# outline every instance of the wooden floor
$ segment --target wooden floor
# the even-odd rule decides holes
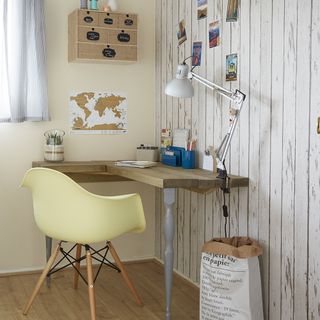
[[[83,281],[79,280],[79,290],[74,290],[72,286],[73,272],[68,270],[59,272],[53,276],[51,288],[43,286],[27,317],[22,315],[22,309],[38,278],[39,274],[11,276],[0,278],[0,320],[83,320],[90,320],[89,306],[86,287]],[[103,268],[96,283],[97,320],[108,319],[116,320],[155,319],[165,319],[164,288],[164,278],[163,267],[155,261],[128,264],[127,269],[144,303],[143,307],[137,306],[124,283],[120,274],[106,267]],[[179,320],[198,319],[198,304],[199,290],[176,275],[174,279],[172,313],[172,320]]]

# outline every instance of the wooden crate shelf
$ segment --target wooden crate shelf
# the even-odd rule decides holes
[[[137,61],[137,22],[138,18],[136,14],[121,13],[117,12],[108,13],[101,11],[79,10],[72,11],[68,18],[68,62],[107,62],[111,61],[124,62],[133,62]]]

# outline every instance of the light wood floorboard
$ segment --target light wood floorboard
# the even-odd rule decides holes
[[[56,273],[53,277],[50,289],[43,285],[27,317],[22,315],[22,309],[33,289],[40,274],[18,275],[0,278],[0,319],[11,320],[73,320],[90,319],[90,312],[87,287],[84,282],[79,279],[79,286],[77,290],[73,289],[73,269]],[[138,291],[144,303],[143,307],[138,307],[121,276],[115,271],[105,267],[102,270],[95,285],[97,312],[97,320],[107,319],[118,320],[129,320],[145,319],[152,320],[165,319],[164,286],[164,276],[163,267],[156,262],[150,261],[126,264],[126,268]],[[199,290],[180,277],[175,276],[173,290],[172,319],[179,320],[198,319]],[[84,275],[86,270],[82,269]]]

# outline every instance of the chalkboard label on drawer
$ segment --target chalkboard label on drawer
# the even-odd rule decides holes
[[[93,18],[90,16],[86,16],[85,18],[84,16],[84,21],[87,23],[92,23],[93,22]]]
[[[111,25],[113,25],[113,19],[111,18],[105,18],[104,20],[104,24]]]
[[[118,41],[123,42],[130,42],[130,35],[126,33],[119,33],[117,37],[118,39]]]
[[[110,58],[114,58],[116,55],[116,51],[114,49],[110,48],[104,48],[102,52],[105,57]]]
[[[98,41],[100,38],[100,34],[97,32],[93,31],[89,31],[88,33],[87,31],[87,39],[93,41]]]
[[[131,19],[125,19],[124,23],[125,23],[126,26],[132,26],[133,24],[133,20]]]

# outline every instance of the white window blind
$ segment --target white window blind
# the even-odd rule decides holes
[[[0,0],[0,95],[1,99],[0,108],[0,122],[15,122],[48,120],[48,109],[47,86],[46,64],[45,41],[44,4],[44,0]]]

